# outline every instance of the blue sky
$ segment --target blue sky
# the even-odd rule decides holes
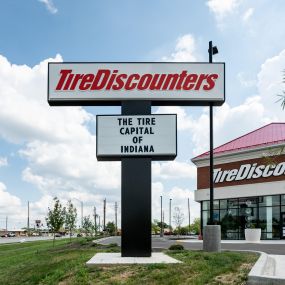
[[[54,195],[59,196],[63,202],[70,198],[78,205],[76,198],[84,202],[85,214],[90,214],[94,204],[102,213],[102,201],[106,196],[108,204],[108,220],[114,220],[113,202],[120,201],[120,163],[97,163],[95,153],[95,114],[120,113],[118,107],[52,108],[46,103],[47,61],[208,61],[208,41],[213,40],[219,51],[214,60],[226,62],[226,103],[221,107],[215,109],[215,144],[218,145],[272,121],[284,121],[284,113],[275,101],[282,88],[282,71],[285,67],[285,39],[284,21],[285,3],[281,0],[238,0],[172,1],[168,0],[152,1],[98,1],[52,0],[2,0],[0,6],[0,223],[0,228],[4,227],[6,214],[9,218],[11,228],[26,225],[25,217],[27,200],[31,201],[31,220],[42,219]],[[193,201],[193,192],[196,187],[196,170],[189,160],[194,156],[208,149],[208,109],[201,107],[165,107],[153,108],[153,112],[174,112],[178,114],[178,158],[173,162],[153,162],[153,218],[159,218],[159,196],[163,194],[165,218],[168,222],[168,199],[173,198],[173,205],[180,205],[187,216],[187,198],[191,198],[192,218],[199,215],[199,205]]]

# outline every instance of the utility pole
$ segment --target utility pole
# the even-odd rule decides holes
[[[30,231],[30,223],[29,208],[29,200],[28,202],[28,210],[27,225],[27,233],[29,237]]]
[[[81,230],[83,227],[83,201],[80,200],[76,198],[73,198],[76,200],[80,202],[81,208]]]
[[[81,201],[81,228],[83,228],[83,201]]]
[[[99,234],[100,232],[101,224],[100,220],[100,216],[98,214],[99,224],[98,228],[99,230]]]
[[[188,230],[190,234],[190,223],[191,225],[190,218],[190,202],[188,197]]]
[[[94,222],[95,232],[95,236],[97,236],[97,230],[96,215],[96,207],[94,206],[93,212],[94,218]]]
[[[172,199],[169,199],[169,229],[172,233],[171,222],[171,203]]]
[[[163,237],[163,224],[162,226],[163,219],[162,204],[162,196],[160,196],[161,202],[161,222],[160,233],[160,237]]]
[[[9,231],[7,230],[8,228],[8,216],[6,216],[6,233]]]
[[[117,202],[115,202],[115,234],[117,237],[117,211],[118,207]]]
[[[105,230],[106,223],[105,225],[106,221],[106,197],[103,202],[103,230],[105,233],[106,228]]]

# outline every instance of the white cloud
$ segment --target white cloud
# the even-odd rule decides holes
[[[82,108],[78,107],[52,108],[48,105],[46,98],[47,82],[47,63],[54,61],[62,61],[61,55],[57,55],[54,59],[50,58],[31,68],[24,65],[11,65],[5,57],[0,56],[0,92],[1,96],[0,107],[2,111],[0,113],[0,136],[11,142],[20,143],[33,140],[56,141],[84,140],[89,137],[89,132],[85,124],[95,119]]]
[[[177,106],[160,106],[155,113],[158,114],[177,114],[177,127],[179,131],[190,129],[193,123],[192,118],[192,117],[187,114],[185,108]]]
[[[240,72],[237,74],[237,78],[242,86],[246,88],[253,87],[257,85],[257,80],[253,79],[248,79],[247,80],[246,75],[244,72]]]
[[[197,61],[196,46],[196,42],[194,37],[190,34],[186,34],[178,38],[176,42],[175,50],[171,55],[167,57],[163,57],[162,61],[179,62],[185,62],[189,61],[190,62]]]
[[[58,10],[55,6],[53,2],[53,0],[37,0],[40,2],[44,4],[49,12],[53,14],[55,14],[59,11]]]
[[[8,164],[8,161],[6,157],[0,157],[0,167],[5,166],[9,165]]]
[[[250,19],[252,16],[254,12],[254,9],[252,8],[248,8],[250,9],[247,9],[244,13],[242,17],[242,21],[245,23],[247,23]]]
[[[258,82],[257,84],[259,93],[261,97],[261,103],[265,106],[265,110],[266,114],[271,114],[275,116],[277,121],[284,121],[284,116],[285,114],[280,105],[280,103],[275,103],[279,99],[277,94],[282,94],[282,90],[285,90],[284,82],[282,84],[282,79],[284,75],[285,59],[285,48],[279,54],[268,59],[262,64],[260,72],[258,74]]]
[[[212,13],[214,13],[215,17],[219,20],[221,20],[225,17],[230,14],[241,4],[242,0],[208,0],[208,2],[206,3]]]
[[[193,166],[188,163],[176,161],[162,162],[163,163],[158,162],[154,162],[152,165],[152,170],[153,176],[157,179],[180,179],[184,178],[191,179],[195,179],[196,177],[196,167]]]
[[[10,194],[7,190],[6,186],[1,181],[0,184],[0,229],[5,228],[6,218],[7,216],[8,218],[8,228],[9,230],[13,224],[13,226],[15,225],[14,221],[16,220],[18,221],[22,221],[22,214],[23,216],[21,201],[17,196]]]

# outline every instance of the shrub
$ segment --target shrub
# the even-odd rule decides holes
[[[174,244],[170,246],[169,249],[170,250],[184,250],[184,249],[183,245],[179,244]]]

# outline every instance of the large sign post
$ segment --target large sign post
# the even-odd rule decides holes
[[[176,121],[176,115],[151,115],[151,105],[194,105],[203,106],[211,104],[217,106],[223,105],[225,98],[225,63],[161,63],[49,63],[48,78],[48,101],[51,106],[96,105],[122,105],[122,116],[97,116],[97,160],[121,160],[122,169],[121,196],[122,256],[151,256],[151,160],[174,160],[177,154]]]

